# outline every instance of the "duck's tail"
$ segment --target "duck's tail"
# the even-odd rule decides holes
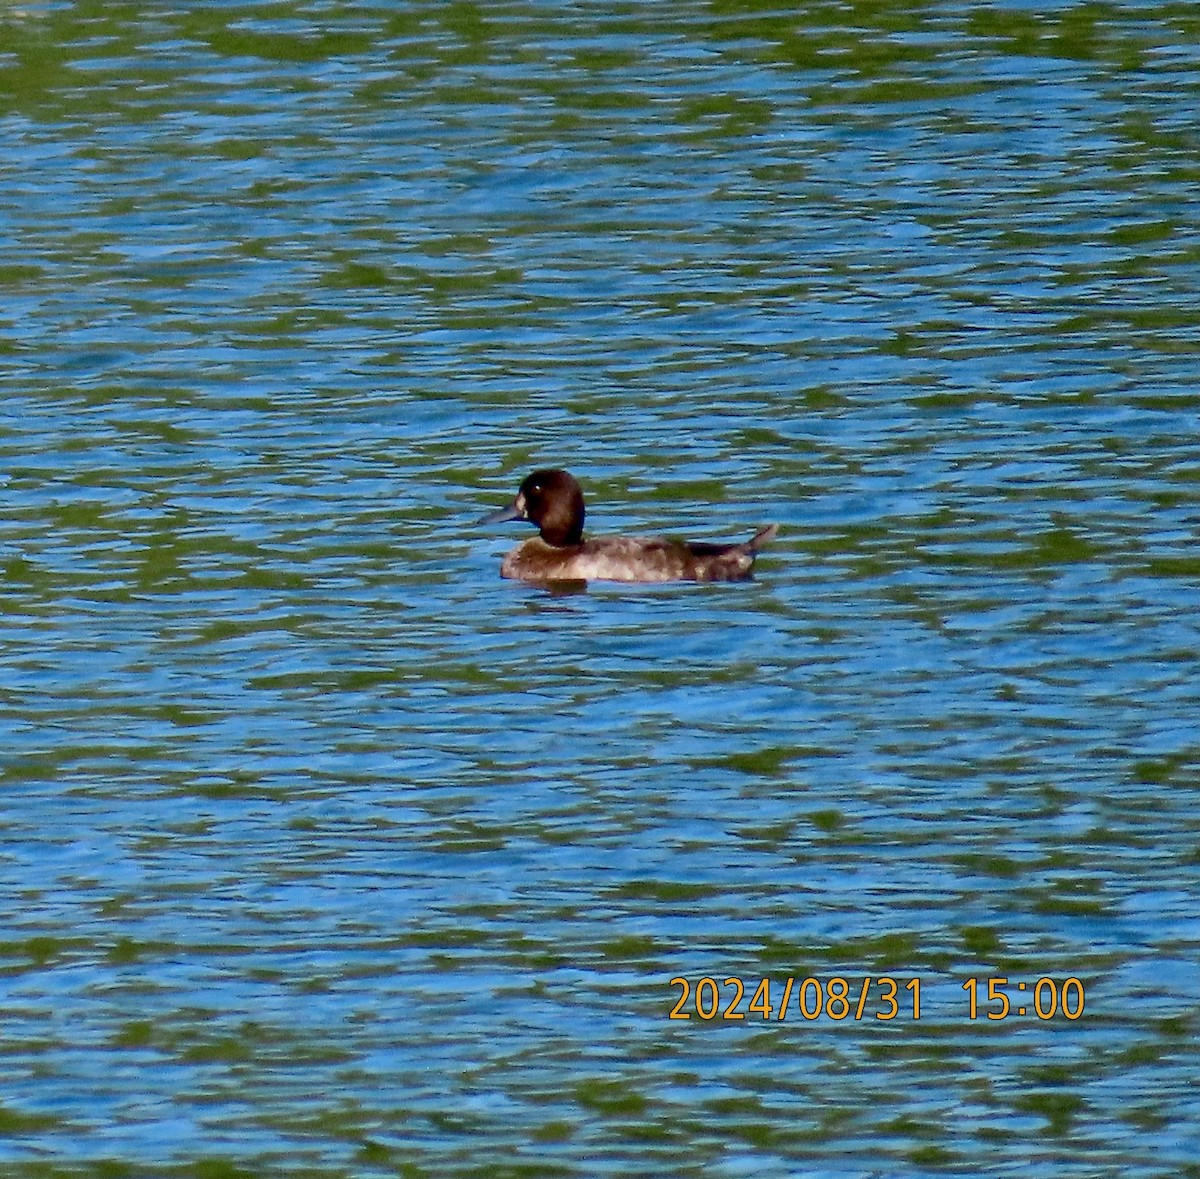
[[[745,543],[745,549],[751,553],[757,553],[759,549],[774,539],[778,532],[778,525],[773,523],[759,529],[749,541]]]

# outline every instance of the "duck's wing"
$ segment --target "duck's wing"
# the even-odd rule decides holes
[[[759,529],[748,541],[731,543],[687,542],[687,549],[694,557],[713,557],[736,553],[754,554],[778,534],[778,524],[770,524]]]

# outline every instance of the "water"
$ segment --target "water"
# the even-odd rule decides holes
[[[1200,354],[1196,16],[1188,6],[625,6],[7,5],[0,12],[0,367],[0,751],[0,1157],[5,1175],[915,1175],[1174,1176],[1198,1173],[1197,904],[1200,881],[1196,392]],[[582,476],[593,529],[735,537],[773,519],[783,528],[748,585],[548,592],[499,581],[498,558],[524,532],[471,526],[545,462]],[[796,1004],[804,979],[841,976],[862,1017],[804,1019]],[[1083,1015],[1039,1020],[1028,998],[1039,978],[1080,980]],[[742,1021],[698,1017],[710,976],[725,1007],[743,982]],[[987,979],[1007,977],[1012,1013],[988,1022]],[[772,1019],[746,1010],[761,979],[771,979]],[[899,1014],[883,1021],[881,976],[897,980]],[[669,1020],[686,978],[690,1021]]]

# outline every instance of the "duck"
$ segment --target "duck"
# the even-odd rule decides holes
[[[531,582],[605,581],[635,583],[738,581],[749,579],[758,551],[778,534],[777,524],[764,525],[748,541],[728,543],[691,542],[662,537],[610,536],[584,539],[585,503],[580,484],[566,469],[539,469],[525,477],[513,502],[481,518],[479,526],[520,519],[538,526],[539,535],[520,544],[506,555],[500,568],[501,577]]]

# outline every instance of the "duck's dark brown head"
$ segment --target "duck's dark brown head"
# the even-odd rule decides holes
[[[585,515],[584,499],[579,484],[569,472],[559,469],[544,469],[535,471],[524,480],[514,501],[509,505],[485,517],[480,523],[494,523],[514,519],[526,519],[539,527],[541,538],[549,545],[561,547],[580,544],[582,538]]]

